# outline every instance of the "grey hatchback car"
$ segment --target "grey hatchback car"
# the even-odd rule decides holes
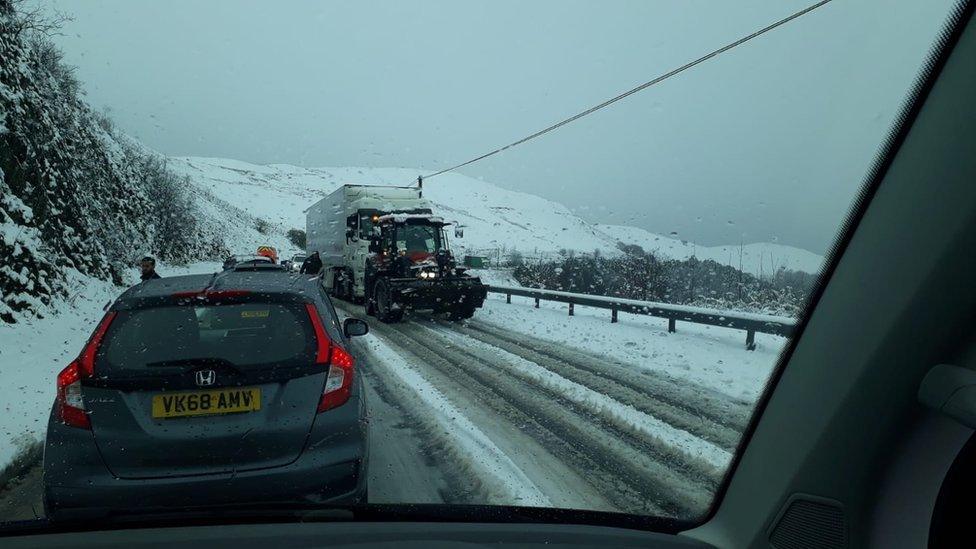
[[[109,513],[150,512],[176,506],[184,509],[276,503],[305,504],[353,504],[366,502],[367,432],[365,396],[353,356],[348,353],[348,337],[367,333],[366,322],[350,318],[340,323],[334,307],[316,279],[281,270],[262,272],[232,269],[219,274],[176,277],[146,281],[126,291],[109,308],[78,358],[57,375],[57,398],[50,417],[43,462],[45,510],[51,518]]]

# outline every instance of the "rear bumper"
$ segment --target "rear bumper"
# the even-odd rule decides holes
[[[108,515],[148,513],[190,509],[197,507],[204,509],[249,504],[273,505],[277,503],[344,504],[366,503],[365,467],[363,461],[359,460],[322,467],[305,467],[300,463],[265,471],[254,471],[232,475],[142,480],[124,480],[108,477],[101,482],[83,486],[44,485],[45,510],[51,519],[91,517]]]
[[[325,419],[326,412],[316,421],[305,449],[295,461],[284,466],[227,473],[158,478],[122,479],[114,476],[104,464],[90,431],[64,426],[52,418],[49,424],[44,460],[44,502],[47,513],[54,518],[77,518],[110,514],[134,514],[179,509],[277,503],[342,504],[364,503],[366,499],[366,477],[368,462],[368,437],[365,422],[343,420],[339,424]],[[355,396],[345,405],[334,410],[347,418],[362,417],[365,403]]]
[[[487,296],[487,286],[483,284],[476,278],[449,278],[426,280],[411,278],[393,278],[389,280],[393,300],[408,308],[417,309],[430,309],[444,311],[453,309],[459,306],[474,309],[482,306]]]

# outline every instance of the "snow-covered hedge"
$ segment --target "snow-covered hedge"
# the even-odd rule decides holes
[[[19,314],[39,314],[55,295],[65,294],[64,269],[74,269],[85,275],[121,283],[119,272],[145,254],[152,253],[167,261],[177,263],[218,255],[226,250],[216,229],[200,225],[186,183],[166,168],[163,159],[113,128],[109,120],[91,110],[81,97],[79,83],[61,58],[61,52],[15,12],[9,0],[0,0],[0,195],[0,320],[14,322]]]
[[[558,260],[527,262],[519,256],[513,256],[509,261],[514,279],[523,286],[575,293],[699,307],[793,317],[800,314],[816,281],[813,274],[782,269],[767,277],[760,278],[711,260],[702,261],[694,257],[682,260],[661,259],[637,246],[621,245],[623,255],[608,257],[601,255],[568,255]]]

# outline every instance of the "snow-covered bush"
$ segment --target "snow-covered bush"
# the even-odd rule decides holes
[[[515,268],[512,275],[521,285],[569,292],[689,305],[718,309],[728,309],[779,315],[796,316],[801,312],[815,283],[815,275],[781,269],[769,277],[760,278],[732,267],[709,260],[702,261],[694,257],[682,260],[661,260],[637,246],[622,246],[622,256],[606,257],[601,255],[579,256],[568,254],[562,259],[519,264]]]
[[[287,233],[287,237],[289,241],[296,247],[302,250],[306,250],[306,244],[307,240],[306,231],[298,229],[290,229]]]

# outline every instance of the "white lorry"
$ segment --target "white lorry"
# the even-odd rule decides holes
[[[323,264],[323,285],[333,296],[352,301],[365,303],[367,314],[373,314],[386,323],[399,321],[406,309],[422,309],[449,313],[452,319],[468,318],[483,304],[488,288],[457,264],[450,250],[445,229],[450,223],[433,214],[430,203],[423,198],[421,188],[357,185],[344,185],[307,209],[307,253],[318,252]],[[461,231],[456,227],[454,236],[461,237]]]

